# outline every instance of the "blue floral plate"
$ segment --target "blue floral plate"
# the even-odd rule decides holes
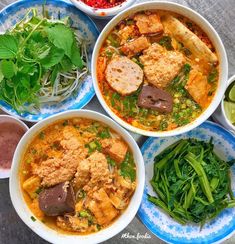
[[[195,244],[200,243],[220,243],[230,237],[235,232],[235,208],[226,209],[216,218],[203,226],[202,230],[200,230],[200,226],[190,224],[183,226],[175,221],[160,209],[147,200],[147,194],[155,195],[149,182],[153,175],[153,167],[154,157],[168,146],[182,138],[194,138],[207,141],[212,137],[216,153],[225,160],[230,160],[235,158],[235,137],[223,128],[216,124],[208,121],[191,131],[181,135],[165,138],[149,138],[142,147],[142,152],[145,162],[146,176],[145,189],[141,205],[138,212],[139,217],[149,230],[159,238],[168,243],[175,243],[180,244],[191,243]],[[232,189],[235,193],[235,164],[232,168]]]
[[[81,35],[88,40],[90,44],[88,51],[89,62],[91,58],[94,45],[99,34],[99,32],[95,24],[90,18],[67,1],[59,0],[22,0],[14,3],[8,6],[0,12],[0,32],[4,32],[8,29],[12,27],[23,18],[27,11],[31,8],[37,8],[40,14],[43,4],[44,4],[50,15],[57,19],[59,13],[60,17],[62,18],[70,16],[74,26],[76,27]],[[95,93],[93,88],[91,75],[88,75],[83,84],[79,90],[78,93],[72,96],[63,102],[53,105],[44,105],[40,108],[40,112],[37,114],[24,113],[20,114],[16,112],[13,108],[4,102],[0,101],[0,108],[9,114],[27,121],[36,122],[63,111],[71,110],[75,109],[79,109],[83,107],[91,100]]]

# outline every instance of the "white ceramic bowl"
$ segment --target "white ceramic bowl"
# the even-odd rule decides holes
[[[133,132],[147,136],[160,137],[172,136],[184,133],[198,126],[211,116],[219,104],[224,94],[227,85],[228,65],[226,52],[222,42],[219,36],[215,30],[207,20],[193,10],[187,7],[175,3],[167,2],[163,2],[153,1],[136,5],[122,12],[111,20],[106,26],[101,33],[96,43],[93,54],[92,59],[92,72],[93,82],[96,94],[101,104],[108,114],[116,121],[121,125],[127,129]],[[137,128],[127,123],[116,115],[108,106],[105,101],[100,91],[97,79],[97,72],[96,65],[99,51],[103,43],[107,36],[110,32],[120,21],[133,14],[139,11],[148,10],[156,10],[158,9],[167,10],[175,12],[180,14],[186,16],[202,28],[212,41],[215,48],[218,54],[220,63],[219,66],[219,71],[220,75],[218,84],[218,88],[212,101],[208,108],[196,119],[192,122],[184,126],[169,131],[157,132],[149,131]]]
[[[229,120],[226,115],[224,108],[224,99],[223,99],[215,112],[212,117],[213,117],[214,120],[219,123],[232,132],[235,133],[235,127]],[[233,75],[228,81],[227,88],[234,80],[235,82],[235,75]]]
[[[104,19],[112,17],[116,15],[130,6],[133,5],[136,0],[127,0],[119,5],[115,6],[116,7],[101,9],[92,7],[84,3],[83,1],[79,0],[70,0],[76,7],[84,12],[89,15],[96,18],[102,18]]]
[[[28,127],[25,123],[18,119],[14,117],[7,115],[0,115],[0,123],[5,123],[9,122],[16,125],[17,126],[21,127],[25,132],[28,131],[29,128]],[[0,179],[9,178],[11,169],[4,169],[0,168]]]
[[[13,205],[21,219],[36,233],[41,237],[52,243],[61,244],[76,244],[80,243],[84,244],[99,243],[104,241],[112,237],[124,229],[129,224],[136,214],[142,199],[145,177],[145,172],[143,158],[139,148],[137,144],[128,132],[127,132],[109,118],[96,112],[85,110],[71,111],[65,112],[55,115],[36,124],[25,134],[18,145],[14,155],[10,179],[10,194]],[[22,193],[19,181],[19,168],[21,159],[28,144],[40,130],[59,120],[69,119],[74,117],[87,118],[99,121],[104,123],[121,135],[133,152],[137,173],[137,186],[134,194],[127,208],[121,216],[110,226],[98,232],[87,235],[71,235],[58,232],[48,227],[37,219],[34,223],[31,219],[32,213],[25,202]]]

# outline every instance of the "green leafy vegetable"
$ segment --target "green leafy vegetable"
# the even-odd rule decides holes
[[[45,133],[43,131],[39,133],[39,137],[42,141],[45,137]]]
[[[47,26],[49,27],[45,27],[44,31],[47,33],[48,37],[49,40],[58,48],[64,50],[65,54],[69,57],[71,58],[72,54],[72,47],[74,40],[74,35],[72,30],[63,24],[58,23],[58,24]]]
[[[86,197],[86,192],[82,189],[81,189],[77,192],[76,197],[77,200],[80,199],[78,200],[83,199]]]
[[[62,124],[63,126],[67,126],[69,123],[69,121],[68,120],[64,120]]]
[[[116,160],[113,160],[110,156],[106,156],[108,164],[114,167],[115,166],[118,164],[114,161]]]
[[[113,47],[119,47],[120,46],[119,39],[118,40],[117,36],[115,36],[112,34],[110,34],[107,39]]]
[[[37,219],[33,216],[31,216],[31,219],[34,223],[36,220]]]
[[[86,50],[87,46],[86,41],[81,38],[71,26],[67,18],[63,20],[51,20],[44,9],[43,13],[45,14],[43,17],[39,16],[36,9],[31,9],[21,21],[15,25],[13,29],[9,30],[6,34],[0,35],[0,100],[4,101],[14,108],[18,113],[25,112],[35,113],[40,109],[40,105],[47,103],[54,103],[63,101],[73,94],[77,91],[88,72],[87,58],[87,54]]]
[[[41,188],[38,188],[35,192],[36,194],[40,194],[41,191],[42,193],[43,188],[39,187]]]
[[[51,47],[51,48],[45,57],[44,58],[41,54],[41,62],[42,66],[46,68],[50,68],[54,66],[60,62],[61,62],[63,57],[64,57],[64,50],[56,47],[54,46]]]
[[[2,60],[0,64],[0,67],[2,75],[6,78],[11,78],[15,75],[16,71],[16,67],[13,61],[9,60]]]
[[[81,69],[82,69],[84,65],[83,62],[82,57],[81,59],[80,49],[75,41],[74,40],[72,47],[72,51],[71,60],[73,64]]]
[[[16,38],[15,37],[8,34],[4,34],[6,35],[0,35],[0,59],[10,59],[15,58],[18,50],[18,42]]]
[[[92,218],[91,214],[86,210],[83,210],[79,212],[79,216],[85,218]]]
[[[122,113],[125,118],[136,117],[146,117],[150,110],[148,109],[140,108],[137,103],[138,101],[138,97],[141,90],[142,89],[138,89],[137,91],[130,95],[123,97],[122,97],[117,93],[116,92],[112,93],[111,102],[112,107],[113,107]]]
[[[216,68],[212,68],[212,69],[208,76],[208,83],[215,83],[217,81],[218,77],[218,70]]]
[[[132,57],[132,61],[139,65],[143,70],[144,66],[140,61],[138,57],[134,57],[133,59]]]
[[[102,147],[99,141],[95,140],[91,142],[88,144],[84,146],[89,149],[88,153],[90,154],[91,153],[95,151],[95,150],[100,151],[102,150]]]
[[[190,71],[191,69],[191,65],[187,63],[183,66],[183,67],[178,75],[172,80],[171,85],[175,88],[181,89],[183,88],[184,90],[184,87],[186,84],[188,80]]]
[[[159,43],[160,45],[165,47],[167,50],[173,50],[174,49],[171,43],[171,41],[172,41],[170,36],[164,36],[160,39]]]
[[[213,203],[214,201],[211,190],[210,185],[204,170],[202,166],[200,160],[198,163],[196,155],[193,155],[195,154],[189,152],[185,157],[186,161],[193,167],[199,178],[199,181],[201,185],[201,187],[209,202],[209,203]]]
[[[107,51],[106,49],[105,54],[109,59],[112,58],[113,54],[114,53],[108,50]]]
[[[231,183],[229,169],[235,160],[229,162],[225,162],[216,155],[213,149],[213,144],[211,139],[209,142],[200,141],[195,139],[183,139],[171,145],[158,155],[155,158],[154,169],[154,173],[151,184],[158,197],[148,196],[149,201],[161,208],[173,218],[182,224],[190,222],[200,223],[202,225],[208,220],[215,218],[223,209],[235,206],[235,202],[233,194],[231,190]]]
[[[98,136],[103,139],[108,138],[110,138],[111,137],[110,132],[108,127],[105,128],[101,131],[98,133]]]
[[[121,174],[124,177],[130,178],[130,179],[132,182],[135,181],[136,177],[135,163],[134,162],[133,155],[129,152],[127,152],[127,153],[124,160],[121,164],[120,166]]]
[[[126,24],[128,25],[132,25],[136,22],[132,19],[128,19],[127,21],[126,19]]]

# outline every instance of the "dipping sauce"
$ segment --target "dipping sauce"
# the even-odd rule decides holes
[[[115,6],[119,5],[125,1],[126,0],[82,0],[82,2],[83,2],[89,6],[91,7],[104,9],[109,8],[115,7]]]
[[[17,124],[13,122],[9,122],[4,121],[0,122],[0,168],[7,169],[11,167],[12,160],[16,147],[21,138],[25,132],[25,129],[21,127]]]

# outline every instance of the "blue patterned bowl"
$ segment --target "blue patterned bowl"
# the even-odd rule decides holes
[[[166,138],[149,138],[142,147],[142,151],[145,163],[146,175],[145,189],[141,205],[138,212],[139,217],[146,226],[149,229],[159,238],[168,243],[175,243],[180,244],[191,243],[195,244],[200,243],[219,243],[229,238],[235,232],[235,208],[231,209],[225,209],[218,217],[204,225],[200,232],[200,226],[190,224],[183,226],[175,221],[160,209],[147,200],[147,194],[155,195],[149,182],[153,175],[153,165],[154,157],[168,146],[182,138],[194,138],[208,141],[212,137],[214,138],[213,142],[215,146],[215,152],[225,160],[230,160],[235,158],[235,137],[223,128],[216,124],[208,121],[195,129],[182,135]],[[232,168],[232,189],[235,193],[235,165]]]
[[[92,53],[97,37],[98,39],[99,32],[96,26],[92,20],[82,12],[75,7],[70,3],[66,1],[60,0],[21,0],[23,1],[18,1],[8,6],[0,12],[0,32],[4,32],[8,29],[12,27],[23,18],[27,11],[31,8],[37,8],[40,14],[42,9],[42,5],[45,4],[46,8],[51,16],[57,19],[59,11],[61,18],[68,16],[70,16],[72,20],[73,24],[78,30],[83,37],[87,39],[90,43],[88,51],[89,60],[91,60]],[[4,102],[0,101],[0,105],[1,109],[7,113],[20,118],[24,120],[32,122],[36,122],[63,111],[71,110],[75,109],[79,109],[83,107],[91,100],[95,93],[92,83],[92,79],[90,75],[88,75],[83,84],[79,90],[77,94],[69,98],[63,102],[53,105],[43,105],[40,110],[38,114],[23,113],[21,114],[17,113],[13,108]]]

